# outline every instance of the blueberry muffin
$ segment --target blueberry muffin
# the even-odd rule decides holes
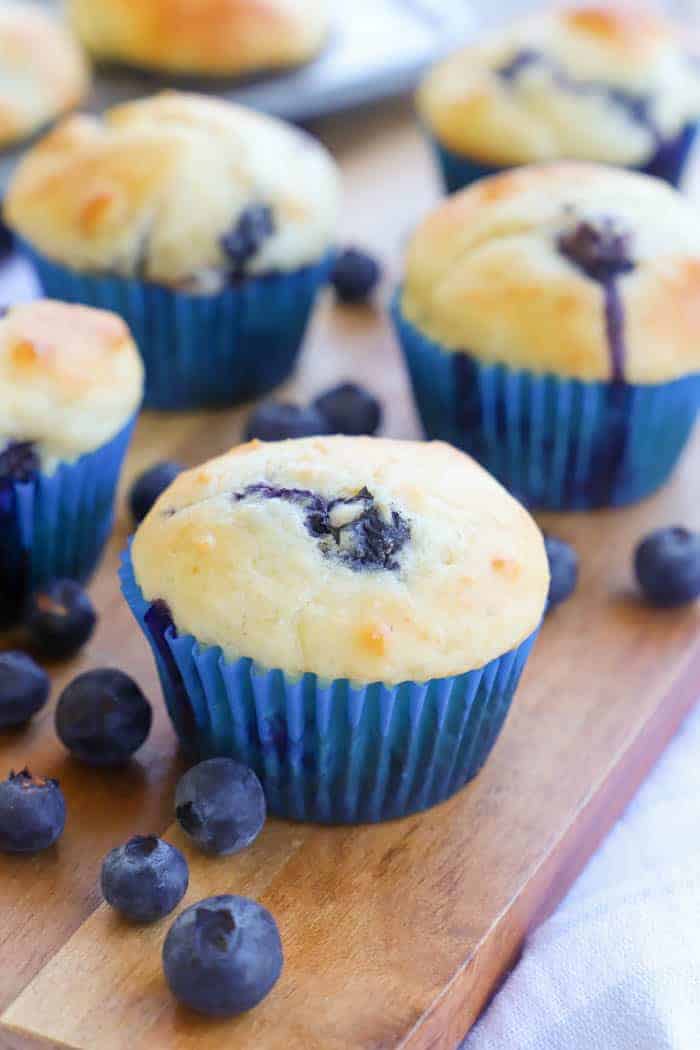
[[[159,500],[137,532],[122,572],[124,593],[155,654],[169,710],[184,747],[198,756],[231,755],[251,766],[262,779],[273,811],[302,819],[341,822],[385,819],[426,807],[449,796],[480,770],[499,732],[542,617],[549,579],[542,536],[527,512],[472,460],[447,445],[345,437],[318,437],[275,443],[252,442],[179,477]]]
[[[449,191],[460,189],[478,178],[515,166],[566,159],[600,162],[637,169],[678,184],[694,137],[700,112],[700,63],[688,53],[679,31],[661,16],[635,6],[584,5],[536,13],[448,58],[430,73],[419,91],[418,104],[421,117],[436,147]]]
[[[521,169],[483,180],[450,198],[422,223],[409,246],[404,285],[394,301],[394,316],[427,435],[448,440],[472,454],[521,499],[531,505],[555,508],[585,508],[627,504],[648,495],[665,481],[679,457],[694,423],[700,398],[700,214],[678,192],[656,178],[601,166],[566,163]]]
[[[143,390],[143,366],[127,328],[119,317],[102,311],[50,301],[39,301],[9,309],[0,320],[0,593],[0,624],[7,627],[16,620],[31,588],[57,578],[86,579],[95,568],[111,527],[114,492]]]
[[[327,37],[329,17],[328,0],[68,0],[68,12],[76,33],[95,58],[176,74],[239,75],[306,63],[321,49]]]
[[[7,2],[0,7],[0,149],[9,147],[26,138],[79,104],[85,98],[89,85],[88,67],[79,48],[61,24],[35,4]]]
[[[328,277],[338,198],[338,176],[329,154],[310,136],[281,122],[214,98],[171,92],[111,109],[101,118],[78,116],[65,121],[25,156],[11,181],[5,204],[5,217],[34,261],[47,295],[114,309],[129,323],[146,365],[146,404],[156,407],[177,408],[236,403],[259,395],[287,378],[293,367],[316,296]]]

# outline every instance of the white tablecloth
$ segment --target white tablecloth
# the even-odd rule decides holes
[[[695,710],[637,796],[554,915],[528,939],[520,961],[464,1045],[464,1050],[700,1050],[700,710]]]

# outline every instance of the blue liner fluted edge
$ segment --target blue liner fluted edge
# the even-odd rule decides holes
[[[285,381],[292,374],[318,292],[328,282],[335,255],[330,251],[319,262],[288,273],[248,278],[213,295],[195,295],[135,279],[75,272],[39,254],[28,242],[20,241],[20,247],[33,264],[46,294],[56,299],[85,304],[115,312],[127,322],[144,360],[146,373],[145,408],[177,410],[234,405],[259,397]]]
[[[0,576],[3,589],[21,588],[24,592],[4,595],[6,605],[12,604],[19,610],[30,589],[60,578],[69,578],[85,582],[95,570],[112,527],[114,499],[121,468],[136,421],[133,417],[115,437],[96,450],[83,455],[71,463],[61,462],[52,474],[40,473],[30,481],[20,482],[5,478],[0,483],[0,541],[3,547]]]
[[[423,426],[429,438],[447,441],[473,456],[527,506],[544,509],[590,509],[631,504],[651,494],[667,480],[688,440],[700,406],[700,373],[655,386],[608,382],[588,382],[485,363],[465,352],[448,352],[404,318],[399,289],[392,304],[392,317],[405,357]]]
[[[170,716],[183,746],[194,759],[226,754],[252,767],[263,782],[270,812],[290,819],[336,824],[374,822],[397,818],[432,806],[450,797],[481,770],[498,736],[538,631],[533,632],[520,646],[479,669],[458,676],[419,683],[357,685],[345,679],[325,681],[310,673],[293,679],[280,670],[263,670],[249,659],[227,660],[219,646],[201,646],[193,636],[177,636],[171,627],[155,642],[145,620],[150,607],[135,580],[129,551],[124,554],[120,575],[124,596],[153,650]]]
[[[519,166],[517,165],[494,165],[483,163],[448,148],[428,132],[428,138],[436,158],[445,187],[449,193],[456,192],[483,178],[499,174]],[[677,137],[662,145],[650,160],[645,165],[633,166],[628,169],[660,178],[678,189],[686,170],[690,154],[697,134],[697,125],[689,124],[684,127]]]

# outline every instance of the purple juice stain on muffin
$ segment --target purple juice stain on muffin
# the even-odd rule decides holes
[[[267,204],[253,204],[243,210],[233,228],[221,237],[220,244],[232,267],[233,276],[240,279],[244,275],[247,265],[258,253],[267,239],[275,234],[276,226],[273,211]]]
[[[323,556],[338,560],[354,571],[396,571],[400,568],[398,558],[411,536],[410,523],[394,508],[387,515],[378,507],[374,497],[365,487],[352,496],[330,500],[309,490],[278,488],[262,483],[250,486],[233,497],[236,502],[251,498],[278,499],[301,507],[304,511],[306,529],[318,541]]]
[[[596,473],[587,486],[589,499],[594,503],[604,504],[611,497],[623,472],[628,440],[627,411],[628,387],[625,381],[625,323],[624,308],[617,279],[634,269],[635,263],[632,257],[632,239],[630,233],[620,229],[612,218],[606,217],[595,221],[582,220],[558,237],[557,249],[587,276],[601,285],[604,293],[606,333],[611,363],[612,385],[608,393],[608,406],[595,454]]]
[[[587,276],[601,285],[604,290],[606,331],[611,361],[612,381],[624,382],[625,352],[624,327],[624,309],[617,282],[618,278],[634,269],[635,264],[631,256],[631,235],[618,227],[613,219],[606,217],[599,220],[582,220],[557,238],[558,251]]]
[[[569,94],[583,96],[599,96],[614,106],[623,110],[631,122],[643,127],[651,133],[657,146],[662,142],[663,138],[652,117],[652,97],[645,95],[639,95],[599,81],[576,79],[554,58],[532,48],[525,48],[517,51],[495,71],[500,80],[511,87],[523,74],[534,67],[539,68],[549,73],[557,87]]]
[[[686,122],[671,138],[665,138],[653,116],[653,98],[649,95],[636,94],[600,81],[578,80],[572,76],[553,58],[533,48],[524,48],[517,51],[494,72],[503,84],[511,89],[529,69],[538,68],[549,72],[554,82],[562,91],[572,95],[598,97],[625,113],[630,122],[648,131],[653,138],[654,150],[646,162],[635,167],[648,174],[664,179],[674,185],[678,185],[696,133],[695,122]],[[695,62],[696,67],[700,73],[700,62]]]
[[[0,627],[6,628],[18,622],[21,616],[24,603],[30,588],[30,570],[28,553],[23,547],[18,511],[18,498],[14,486],[31,482],[39,472],[39,458],[32,442],[9,442],[0,453]]]
[[[525,70],[534,65],[538,65],[544,68],[550,68],[550,62],[543,53],[531,48],[518,49],[504,64],[495,69],[496,75],[505,82],[515,82]]]
[[[193,741],[197,732],[197,723],[182,676],[168,642],[166,635],[170,632],[173,638],[177,638],[177,631],[169,607],[165,601],[158,599],[151,604],[144,617],[144,623],[163,664],[174,693],[177,706],[177,720],[179,721],[181,733]]]

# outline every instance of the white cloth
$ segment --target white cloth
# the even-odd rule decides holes
[[[463,1050],[700,1050],[700,712],[692,713],[665,755],[557,911],[527,941],[520,961],[464,1044]]]

